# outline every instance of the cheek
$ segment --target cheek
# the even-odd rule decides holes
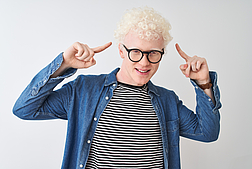
[[[157,71],[159,67],[159,65],[155,65],[152,69],[153,70],[152,75],[153,76]]]
[[[153,68],[155,72],[157,71],[159,67],[159,63],[158,63],[154,65]]]
[[[123,59],[122,67],[123,65],[127,70],[128,72],[132,72],[134,70],[135,64],[134,62],[131,62],[127,57]]]

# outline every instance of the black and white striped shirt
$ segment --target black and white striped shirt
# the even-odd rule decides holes
[[[94,135],[86,168],[163,168],[163,154],[161,133],[158,119],[152,106],[150,97],[147,92],[148,92],[147,85],[140,87],[119,83],[117,88],[114,91],[113,96],[100,118]]]

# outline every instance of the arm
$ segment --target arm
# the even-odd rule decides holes
[[[196,56],[191,57],[184,53],[181,49],[177,43],[176,48],[179,54],[187,63],[180,65],[180,69],[185,76],[191,79],[191,81],[195,88],[197,105],[196,108],[196,115],[192,112],[188,112],[180,101],[178,105],[180,113],[180,130],[181,128],[180,134],[185,137],[197,140],[204,141],[213,141],[217,139],[219,134],[220,125],[220,121],[219,108],[221,107],[219,90],[217,84],[217,75],[213,72],[209,72],[208,66],[205,58],[203,58]],[[200,85],[209,83],[210,82],[212,83],[212,87],[205,89],[201,89]]]
[[[96,63],[93,57],[95,53],[101,52],[111,45],[111,43],[95,48],[91,49],[86,45],[78,43],[74,43],[71,47],[68,48],[65,52],[61,54],[35,76],[30,83],[22,93],[16,102],[13,108],[13,113],[17,116],[23,119],[49,119],[58,118],[67,119],[67,107],[69,100],[68,100],[72,90],[71,83],[64,85],[61,89],[57,91],[52,90],[65,78],[70,76],[74,74],[78,68],[88,68]]]
[[[180,116],[180,135],[189,138],[196,140],[207,142],[214,141],[218,138],[220,127],[220,118],[219,109],[221,108],[220,95],[219,89],[217,83],[217,75],[214,71],[209,73],[211,81],[213,85],[212,87],[213,95],[215,102],[215,104],[212,102],[210,97],[192,80],[191,81],[195,89],[197,105],[196,108],[196,114],[191,111],[184,106],[181,101],[177,100],[177,104]]]
[[[63,57],[61,53],[49,64],[44,68],[33,78],[29,84],[25,89],[17,100],[13,108],[13,113],[20,118],[28,120],[33,119],[35,120],[61,118],[66,119],[66,113],[64,110],[64,104],[63,104],[65,97],[62,97],[62,95],[58,95],[56,98],[56,92],[53,92],[53,89],[61,82],[66,78],[72,75],[76,72],[76,69],[68,69],[65,73],[60,76],[56,78],[49,78],[55,71],[59,69],[63,62]],[[50,109],[50,104],[51,102],[49,98],[54,98],[49,95],[53,95],[55,99],[54,106]],[[57,103],[58,110],[53,110],[56,106]]]

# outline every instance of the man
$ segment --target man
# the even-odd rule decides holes
[[[207,142],[214,141],[218,138],[220,117],[218,110],[221,106],[217,84],[216,73],[209,72],[206,60],[197,56],[191,57],[185,54],[176,43],[178,54],[187,62],[179,67],[183,74],[190,79],[195,88],[197,100],[196,114],[183,105],[174,92],[154,85],[150,80],[157,70],[166,46],[172,38],[169,33],[170,25],[166,20],[152,9],[147,7],[129,10],[118,25],[115,35],[118,45],[119,53],[123,61],[121,67],[116,69],[109,74],[97,75],[80,75],[73,81],[66,84],[59,90],[53,92],[53,88],[65,78],[75,73],[77,69],[89,67],[95,65],[94,55],[105,50],[110,46],[111,42],[99,47],[91,48],[87,45],[77,42],[70,46],[66,51],[55,58],[55,60],[37,74],[18,99],[13,109],[14,114],[23,119],[50,119],[59,118],[68,120],[67,138],[62,168],[70,169],[77,168],[163,168],[176,169],[180,168],[179,145],[179,135],[192,139]]]

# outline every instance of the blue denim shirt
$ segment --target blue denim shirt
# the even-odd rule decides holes
[[[67,136],[62,167],[62,169],[80,169],[85,167],[87,161],[92,140],[100,117],[113,95],[113,91],[117,86],[116,72],[120,69],[116,69],[109,74],[95,75],[80,75],[75,80],[64,85],[60,89],[53,91],[54,87],[62,81],[63,79],[72,75],[76,72],[76,69],[70,69],[62,76],[55,78],[49,78],[60,66],[63,60],[62,53],[57,57],[47,66],[37,74],[23,92],[16,102],[13,109],[14,114],[22,119],[31,120],[60,119],[68,120]],[[191,81],[195,88],[197,101],[196,114],[183,105],[176,94],[172,91],[155,85],[150,81],[148,83],[149,94],[151,98],[151,102],[159,120],[163,144],[164,168],[169,169],[180,169],[179,136],[184,136],[184,137],[205,142],[215,141],[218,137],[220,128],[220,121],[219,108],[221,107],[219,90],[217,86],[217,80],[216,73],[210,72],[211,80],[213,84],[213,91],[216,104],[215,106],[210,98],[198,87],[194,81]]]

